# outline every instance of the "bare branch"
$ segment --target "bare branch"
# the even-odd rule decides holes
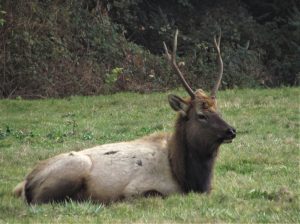
[[[167,57],[167,58],[170,62],[172,59],[171,60],[171,55],[170,55],[167,47],[165,43],[166,42],[163,42],[165,53]]]
[[[220,47],[221,37],[221,28],[220,31],[218,38],[216,40],[216,36],[214,36],[214,46],[217,52],[218,56],[218,67],[219,65],[218,75],[216,83],[211,92],[211,96],[212,98],[216,98],[216,94],[218,90],[221,83],[223,72],[223,61],[221,55]]]
[[[179,33],[178,29],[176,29],[174,38],[173,47],[172,60],[173,58],[172,63],[174,64],[175,63],[176,65],[176,57],[177,47],[177,43],[178,33]]]

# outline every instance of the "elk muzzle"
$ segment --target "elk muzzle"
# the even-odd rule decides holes
[[[231,127],[227,129],[225,135],[223,139],[223,143],[231,143],[232,141],[236,136],[236,129],[232,127]]]

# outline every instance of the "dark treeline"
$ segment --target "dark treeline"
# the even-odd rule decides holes
[[[213,36],[222,28],[222,41],[221,46],[224,63],[224,76],[221,88],[250,87],[275,87],[285,85],[299,85],[300,69],[300,1],[264,0],[168,0],[164,1],[120,0],[111,1],[107,0],[0,0],[0,98],[20,96],[26,98],[51,97],[62,97],[72,95],[89,95],[128,90],[144,92],[168,89],[177,86],[179,82],[171,71],[163,56],[162,42],[166,41],[170,46],[176,27],[180,30],[178,45],[178,61],[183,61],[186,65],[181,69],[186,73],[187,78],[194,88],[210,88],[217,72],[216,55],[212,44]]]

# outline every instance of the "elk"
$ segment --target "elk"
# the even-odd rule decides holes
[[[164,42],[164,48],[167,59],[172,67],[179,77],[190,97],[186,100],[174,95],[168,95],[168,100],[172,109],[178,112],[174,133],[156,133],[133,141],[108,144],[101,145],[75,152],[75,151],[61,154],[41,162],[27,175],[25,179],[15,187],[14,192],[15,196],[22,196],[28,204],[36,204],[52,202],[58,202],[70,199],[78,201],[87,200],[106,204],[121,200],[127,200],[137,197],[158,195],[164,197],[175,193],[184,194],[190,192],[209,193],[211,189],[211,182],[214,164],[221,144],[231,142],[236,136],[236,130],[224,121],[217,112],[216,94],[221,82],[223,71],[223,64],[220,49],[221,31],[218,38],[214,37],[214,44],[218,57],[219,72],[217,81],[209,96],[201,89],[193,91],[186,81],[176,61],[177,41],[178,29],[175,34],[172,53],[170,54]]]

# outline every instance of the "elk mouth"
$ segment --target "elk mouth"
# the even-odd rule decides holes
[[[234,138],[230,138],[222,137],[218,139],[218,143],[221,144],[225,144],[232,143],[233,139]]]
[[[229,143],[232,143],[233,139],[225,139],[221,142],[227,144]]]
[[[225,136],[221,139],[221,143],[226,143],[224,144],[228,143],[231,143],[236,136],[236,130],[233,128],[231,128],[227,130]]]
[[[220,138],[219,141],[221,144],[227,144],[232,143],[232,142],[234,138],[235,137],[228,138],[224,137],[226,138]]]

